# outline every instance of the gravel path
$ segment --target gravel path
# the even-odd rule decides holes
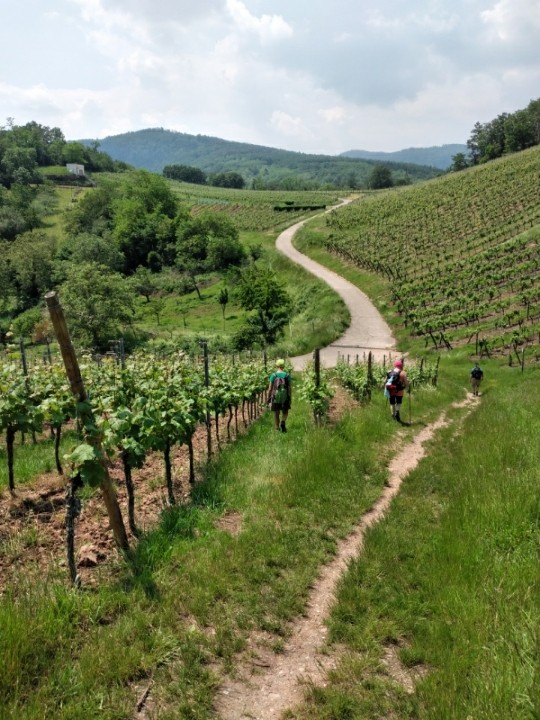
[[[326,367],[334,367],[340,355],[350,355],[352,359],[357,355],[361,357],[371,351],[376,360],[382,360],[384,356],[388,357],[391,352],[396,352],[395,340],[388,325],[366,295],[355,286],[334,272],[307,257],[294,248],[292,241],[295,234],[306,221],[301,221],[282,232],[277,239],[276,248],[290,259],[317,277],[323,280],[342,297],[348,308],[351,316],[351,324],[344,334],[329,346],[321,350],[321,364]],[[294,369],[301,371],[313,356],[312,352],[305,355],[290,358]]]

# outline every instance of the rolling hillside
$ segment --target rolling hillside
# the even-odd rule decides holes
[[[364,185],[376,162],[352,158],[305,154],[200,135],[192,135],[156,128],[127,133],[100,139],[100,149],[110,155],[113,159],[125,162],[135,167],[160,173],[166,165],[181,164],[197,167],[208,173],[232,171],[239,172],[250,185],[254,179],[264,183],[265,187],[288,178],[300,178],[317,186],[352,187]],[[403,162],[395,163],[385,163],[391,170],[396,180],[408,177],[413,181],[429,179],[440,173],[432,167],[424,167]]]
[[[361,150],[350,150],[341,154],[342,157],[355,158],[375,161],[380,162],[414,163],[419,165],[430,166],[443,170],[447,170],[451,165],[453,156],[459,153],[468,154],[468,147],[464,144],[447,144],[440,146],[435,146],[423,148],[408,148],[393,152],[381,152]]]
[[[473,341],[480,353],[509,352],[518,360],[524,351],[538,358],[540,354],[540,261],[538,251],[540,232],[540,146],[424,184],[366,198],[331,215],[328,221],[327,246],[356,264],[387,277],[390,282],[393,299],[408,331],[426,338],[426,344],[447,348]]]

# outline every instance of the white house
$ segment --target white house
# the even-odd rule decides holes
[[[85,174],[85,169],[84,165],[75,163],[68,163],[67,162],[66,167],[69,173],[79,176],[84,176]]]

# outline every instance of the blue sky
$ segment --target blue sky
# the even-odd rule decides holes
[[[0,0],[0,125],[12,117],[18,126],[32,120],[44,125],[60,127],[67,139],[100,138],[128,131],[156,127],[305,152],[336,154],[353,148],[390,151],[404,148],[466,142],[476,121],[487,122],[500,113],[518,110],[540,95],[540,0],[331,0],[43,0]]]

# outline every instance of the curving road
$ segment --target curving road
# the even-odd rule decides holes
[[[396,352],[395,341],[390,328],[366,295],[350,282],[296,250],[292,243],[293,236],[306,223],[306,219],[293,225],[279,235],[276,242],[276,248],[294,262],[325,282],[341,296],[348,308],[351,316],[351,324],[344,334],[330,345],[320,350],[321,364],[325,367],[334,367],[339,356],[350,356],[352,362],[358,354],[360,358],[371,351],[376,360],[382,360],[384,356],[388,357],[391,352]],[[313,352],[305,355],[289,358],[295,370],[302,370],[313,357]]]

